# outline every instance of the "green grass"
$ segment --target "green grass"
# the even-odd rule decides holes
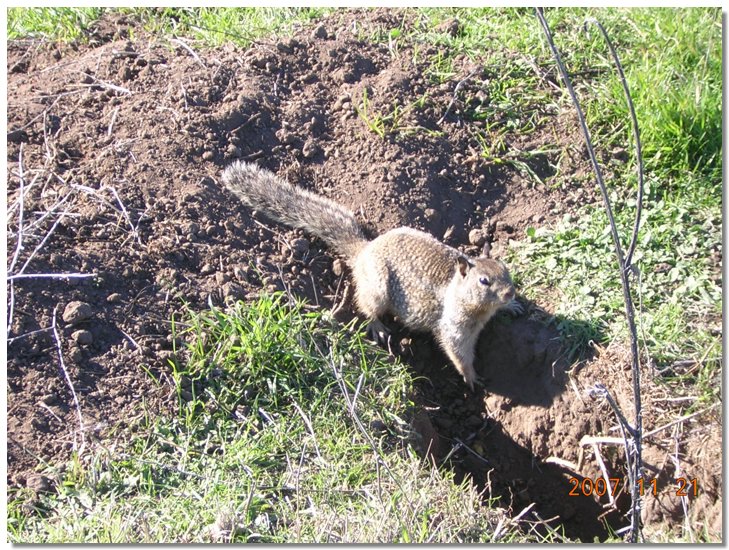
[[[651,202],[646,209],[635,258],[641,277],[633,282],[636,290],[635,302],[641,309],[641,328],[655,360],[662,365],[688,356],[698,358],[711,340],[709,325],[695,332],[685,328],[702,320],[721,319],[721,288],[703,252],[704,248],[719,249],[721,245],[721,213],[715,209],[666,198]],[[578,318],[600,319],[600,327],[610,339],[627,337],[627,329],[620,314],[623,304],[620,283],[616,276],[617,262],[612,253],[612,240],[607,230],[607,216],[600,208],[587,207],[569,216],[555,227],[529,231],[526,239],[516,244],[511,259],[519,266],[525,294],[537,300],[545,288],[554,289],[562,295],[555,303],[557,314]],[[628,228],[632,220],[632,209],[624,208],[618,212],[618,221],[622,227]],[[675,222],[686,225],[684,241],[675,243]]]
[[[203,41],[211,46],[231,42],[244,46],[261,37],[275,33],[281,35],[290,34],[295,27],[323,15],[330,10],[318,8],[111,8],[9,8],[8,13],[8,38],[12,39],[25,36],[44,36],[64,41],[83,37],[83,32],[105,12],[112,11],[119,12],[140,22],[147,31],[161,35],[177,35]]]
[[[283,295],[263,297],[251,304],[237,303],[225,310],[215,309],[184,318],[185,329],[178,336],[188,342],[173,371],[174,387],[179,399],[179,414],[171,418],[152,418],[141,411],[136,427],[60,469],[49,468],[46,473],[58,481],[58,491],[36,498],[26,490],[10,492],[8,536],[12,542],[329,542],[487,542],[493,538],[497,521],[504,515],[485,506],[470,483],[454,484],[452,474],[430,467],[413,454],[407,420],[411,404],[408,398],[412,383],[406,369],[363,340],[363,332],[353,325],[339,327],[322,312],[309,312],[300,304],[285,304]],[[514,537],[508,529],[499,536]]]
[[[69,41],[81,37],[91,24],[99,18],[103,12],[103,8],[8,8],[8,22],[7,27],[8,39],[13,39],[31,37],[48,37],[61,41]]]
[[[290,34],[295,27],[324,15],[329,10],[320,8],[166,8],[162,9],[132,8],[126,11],[141,20],[148,31],[160,34],[174,34],[195,38],[211,45],[219,45],[230,41],[242,46],[246,46],[256,39],[273,34],[282,35]]]
[[[428,129],[416,124],[411,123],[412,114],[423,109],[428,101],[427,93],[409,104],[403,106],[396,102],[380,112],[374,109],[365,88],[362,94],[361,99],[354,108],[356,113],[370,131],[384,140],[388,135],[397,138],[411,135],[420,132],[426,133],[430,135],[442,135],[442,132]]]
[[[546,10],[546,16],[569,70],[580,75],[576,83],[588,110],[588,118],[603,130],[608,130],[607,139],[626,144],[629,128],[620,86],[603,40],[596,31],[584,33],[581,25],[589,17],[596,17],[605,26],[622,59],[636,106],[649,167],[679,174],[693,170],[717,176],[716,166],[721,156],[721,12],[720,8],[648,9],[559,9]],[[531,9],[425,9],[419,11],[427,31],[418,33],[414,40],[445,45],[474,57],[486,58],[488,64],[503,64],[507,55],[517,55],[523,59],[531,57],[541,66],[553,63],[541,30]],[[458,36],[435,32],[437,25],[454,16],[462,24]],[[505,73],[502,83],[510,81],[507,65]]]

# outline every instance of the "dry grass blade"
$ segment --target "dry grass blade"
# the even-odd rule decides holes
[[[66,208],[60,215],[40,242],[26,260],[14,278],[20,278],[23,273],[35,256],[42,248],[57,228],[62,220],[70,213],[70,209]]]
[[[57,314],[58,304],[54,309],[52,317],[52,330],[54,335],[60,368],[67,384],[72,394],[74,404],[76,411],[79,427],[78,432],[81,437],[81,445],[78,445],[76,434],[74,431],[74,449],[81,453],[85,445],[85,429],[82,414],[78,397],[65,364],[62,351],[60,336],[57,327]]]
[[[126,88],[113,84],[106,82],[96,78],[92,75],[87,74],[88,77],[93,79],[94,82],[90,84],[76,84],[77,87],[82,88],[91,88],[95,86],[110,90],[127,95],[131,95],[132,91]]]
[[[452,98],[444,113],[436,123],[441,124],[447,117],[451,109],[457,98],[458,93],[463,84],[470,79],[473,75],[477,73],[479,69],[478,68],[473,70],[464,78],[456,84],[453,94]]]
[[[601,454],[599,445],[593,442],[592,446],[595,456],[596,461],[597,461],[604,479],[608,487],[608,491],[606,491],[608,497],[610,502],[610,508],[617,509],[616,503],[613,494],[613,489],[610,485],[610,477]]]
[[[48,218],[55,214],[66,202],[74,194],[70,193],[67,193],[49,209],[45,212],[37,219],[25,227],[25,234],[28,235],[34,231]],[[26,195],[30,189],[30,185],[26,190]]]
[[[689,513],[689,502],[687,494],[683,494],[679,497],[684,515],[684,530],[688,533],[691,543],[695,543],[696,541],[694,533],[691,524]],[[680,459],[679,460],[680,452],[680,442],[678,436],[678,429],[674,430],[675,446],[675,451],[670,457],[674,464],[675,470],[674,478],[679,479],[683,476]]]
[[[180,46],[188,52],[194,59],[203,69],[207,69],[207,66],[205,64],[195,51],[186,43],[182,40],[178,38],[170,38],[169,41]]]
[[[391,469],[387,463],[382,457],[375,443],[359,417],[356,410],[355,405],[350,395],[345,381],[340,370],[332,357],[329,363],[346,402],[348,412],[357,427],[366,440],[376,458],[379,473],[379,465],[382,465],[394,483],[399,487],[402,496],[407,506],[411,516],[415,516],[415,508],[409,496],[407,491],[403,488],[400,480]]]
[[[314,430],[310,419],[304,412],[296,401],[293,401],[293,404],[299,414],[302,418],[312,438],[315,450],[319,459],[325,464],[327,463],[322,456],[318,445],[316,435]]]
[[[103,185],[97,192],[97,190],[87,186],[73,183],[71,186],[72,188],[83,192],[100,200],[104,203],[116,209],[108,200],[100,194],[104,191],[109,191],[113,196],[132,234],[139,245],[142,246],[142,242],[136,227],[132,222],[128,212],[116,189],[108,185]]]
[[[52,330],[53,329],[50,327],[45,328],[31,331],[12,338],[8,338],[7,341],[8,346],[14,342],[21,339],[32,336],[32,335],[44,333]],[[8,332],[9,334],[10,328],[8,325]],[[11,287],[12,290],[12,284]]]
[[[710,411],[718,407],[722,403],[716,403],[702,410],[679,418],[665,425],[650,431],[644,434],[644,438],[650,437],[666,429],[701,415]]]
[[[115,108],[112,114],[111,118],[107,131],[106,136],[110,137],[113,131],[113,129],[117,116],[118,116],[119,108]]]
[[[19,151],[18,172],[19,183],[18,208],[18,224],[16,248],[10,265],[8,269],[8,273],[12,272],[14,269],[23,246],[22,247],[23,229],[24,206],[25,184],[23,161],[24,144],[21,143]]]
[[[12,323],[14,316],[14,308],[15,298],[14,287],[12,281],[9,281],[8,311],[7,324],[6,332],[6,336],[9,336],[12,329]],[[12,339],[7,341],[8,345],[9,345]]]

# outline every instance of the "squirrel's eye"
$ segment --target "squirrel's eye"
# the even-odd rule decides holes
[[[488,277],[481,277],[479,280],[480,283],[486,286],[490,285],[490,279],[489,281]]]

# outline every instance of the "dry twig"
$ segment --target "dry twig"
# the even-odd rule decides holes
[[[635,317],[635,310],[631,293],[631,280],[630,275],[637,271],[632,264],[633,253],[636,246],[641,214],[643,193],[643,184],[642,163],[639,132],[632,102],[618,56],[604,28],[595,20],[588,21],[597,25],[606,41],[621,78],[626,100],[632,119],[639,166],[639,180],[635,222],[627,255],[624,252],[612,209],[611,202],[593,146],[588,126],[566,69],[553,39],[542,8],[536,8],[536,15],[544,31],[545,36],[565,86],[573,102],[607,214],[610,230],[617,259],[630,338],[632,363],[631,365],[635,419],[632,427],[626,420],[605,389],[604,394],[620,421],[621,429],[629,433],[631,438],[629,446],[626,437],[626,456],[631,487],[630,534],[630,541],[636,543],[641,535],[641,499],[638,488],[638,481],[643,478],[642,447],[643,429],[641,397],[639,345]]]
[[[79,278],[85,278],[96,277],[98,273],[32,273],[28,274],[22,273],[10,275],[6,278],[10,281],[21,279],[26,279],[47,278],[56,279]]]
[[[83,84],[77,84],[74,86],[81,88],[86,88],[99,87],[110,90],[127,95],[132,95],[132,91],[126,88],[110,83],[98,79],[92,75],[85,73],[88,76],[93,79],[93,82],[89,84],[81,83]]]

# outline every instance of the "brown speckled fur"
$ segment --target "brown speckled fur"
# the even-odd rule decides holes
[[[483,327],[498,309],[510,303],[514,297],[514,288],[508,271],[502,263],[484,256],[469,258],[424,232],[405,227],[393,229],[368,242],[352,212],[330,200],[292,185],[264,169],[238,161],[227,167],[222,176],[224,185],[244,203],[289,226],[302,229],[322,239],[345,259],[351,268],[356,290],[356,300],[359,310],[375,322],[388,312],[410,329],[432,332],[467,384],[472,388],[476,379],[473,363],[476,340]]]

